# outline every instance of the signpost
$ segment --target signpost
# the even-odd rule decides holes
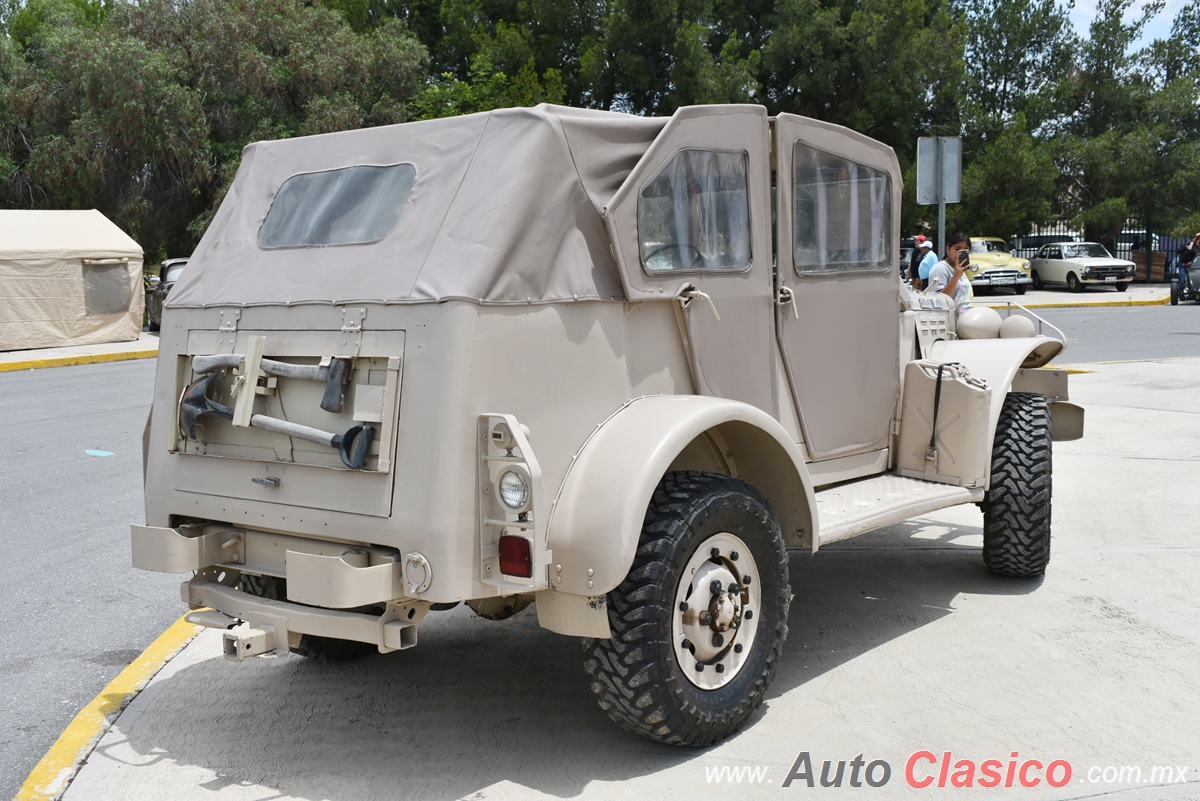
[[[947,203],[957,203],[961,201],[962,149],[960,137],[919,137],[917,151],[917,204],[922,205],[938,204],[938,247],[936,255],[940,258],[945,252],[945,207]]]

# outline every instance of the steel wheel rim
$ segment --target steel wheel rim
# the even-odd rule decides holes
[[[725,686],[737,676],[750,658],[761,615],[761,577],[752,552],[745,542],[732,533],[722,532],[707,538],[690,557],[680,578],[672,614],[672,640],[675,655],[682,672],[689,682],[702,690],[715,690]],[[736,591],[730,592],[731,585],[736,585]]]

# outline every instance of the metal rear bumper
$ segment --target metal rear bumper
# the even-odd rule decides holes
[[[227,629],[224,635],[225,658],[237,661],[271,652],[285,654],[306,634],[375,644],[382,653],[414,647],[417,643],[417,628],[430,607],[427,602],[389,603],[381,614],[315,608],[294,603],[261,598],[239,590],[205,572],[181,586],[183,600],[198,611],[187,616],[189,621],[210,627]]]

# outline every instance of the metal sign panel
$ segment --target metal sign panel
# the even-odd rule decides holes
[[[921,205],[930,205],[940,203],[959,203],[961,198],[962,154],[961,141],[960,137],[922,137],[918,139],[917,156],[917,203]]]

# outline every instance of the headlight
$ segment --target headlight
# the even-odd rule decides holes
[[[973,272],[978,272],[980,268],[978,264],[976,264],[972,263],[971,265],[970,263],[970,270]]]
[[[515,467],[508,467],[500,476],[497,482],[498,497],[503,505],[511,511],[519,513],[529,510],[531,496],[529,475],[523,468]]]
[[[1025,259],[1022,263],[1022,269],[1027,271],[1030,269],[1031,265],[1029,261]]]

